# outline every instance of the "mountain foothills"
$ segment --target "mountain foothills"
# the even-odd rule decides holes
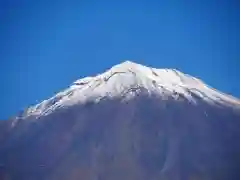
[[[220,92],[210,87],[198,79],[180,72],[174,69],[155,69],[127,61],[115,66],[103,73],[92,77],[87,77],[76,81],[65,90],[57,94],[51,98],[29,108],[17,116],[6,121],[0,121],[0,180],[7,180],[136,180],[240,180],[240,103],[238,99]]]

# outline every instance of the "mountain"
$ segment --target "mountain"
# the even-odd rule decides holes
[[[240,100],[213,89],[198,79],[174,69],[155,69],[127,61],[113,67],[105,72],[93,77],[88,77],[75,81],[70,87],[51,98],[29,108],[15,117],[6,121],[0,121],[0,179],[8,180],[124,180],[211,180],[240,179]]]

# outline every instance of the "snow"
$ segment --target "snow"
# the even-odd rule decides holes
[[[240,104],[239,100],[224,94],[212,88],[205,84],[200,80],[189,75],[183,73],[175,69],[158,69],[145,66],[130,61],[126,61],[113,67],[105,72],[94,77],[85,77],[74,82],[70,87],[51,98],[35,106],[29,108],[25,116],[36,115],[34,116],[46,115],[61,107],[69,106],[90,101],[98,102],[103,98],[107,97],[111,98],[118,97],[122,97],[126,99],[133,97],[144,88],[149,94],[157,94],[160,96],[170,96],[178,100],[178,95],[183,95],[189,102],[197,104],[197,100],[190,94],[193,93],[208,103],[216,104],[214,103],[227,104],[233,106],[239,106]]]

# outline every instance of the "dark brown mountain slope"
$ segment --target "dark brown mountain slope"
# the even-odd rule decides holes
[[[100,103],[72,107],[68,109],[60,110],[36,120],[30,118],[19,121],[9,133],[4,135],[4,139],[1,143],[1,173],[6,175],[5,179],[20,180],[37,180],[44,179],[48,180],[87,179],[110,180],[127,179],[131,180],[152,179],[202,179],[207,180],[236,179],[240,179],[240,146],[239,142],[240,134],[240,116],[239,111],[228,107],[210,105],[200,100],[198,105],[194,105],[184,100],[164,100],[154,97],[140,96],[129,101],[122,102],[118,99],[101,101]]]

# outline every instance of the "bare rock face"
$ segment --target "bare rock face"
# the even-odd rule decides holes
[[[94,83],[90,84],[93,80],[88,78],[77,82],[74,86],[62,93],[34,107],[29,108],[28,112],[11,120],[0,122],[0,179],[7,180],[122,180],[212,180],[240,179],[240,111],[239,100],[220,94],[213,93],[209,95],[207,89],[203,90],[195,87],[194,91],[187,86],[174,83],[174,87],[160,83],[157,79],[151,80],[152,85],[140,82],[138,74],[135,67],[139,65],[127,62],[119,75],[114,70],[107,82],[112,84],[103,89],[106,85],[100,84],[96,85],[100,80],[94,79]],[[127,88],[128,84],[122,82],[114,76],[124,76],[126,71],[132,74],[126,78],[134,76],[134,80],[130,84],[132,89]],[[93,96],[85,101],[77,101],[77,97],[82,97],[86,93],[88,98],[94,92]],[[121,88],[113,88],[113,83],[121,84]],[[156,84],[161,84],[162,88],[158,91]],[[109,92],[117,92],[116,95],[109,96]],[[193,79],[197,84],[199,88],[199,80]],[[124,92],[129,95],[118,96]],[[157,76],[162,77],[158,72],[154,72]],[[103,83],[107,83],[102,75],[100,77],[104,79]],[[94,86],[93,90],[85,90]],[[204,99],[201,93],[205,93]]]

